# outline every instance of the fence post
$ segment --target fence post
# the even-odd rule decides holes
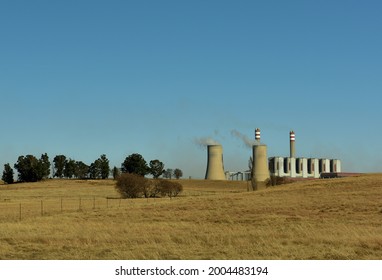
[[[22,217],[21,213],[21,209],[22,207],[20,202],[19,207],[19,220],[20,222]]]
[[[61,196],[61,214],[63,211],[63,198]]]
[[[79,211],[81,211],[81,196],[79,199]]]
[[[41,216],[43,216],[43,200],[41,200]]]
[[[93,211],[95,208],[95,195],[93,198]]]

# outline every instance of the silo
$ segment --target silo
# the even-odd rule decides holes
[[[257,142],[253,147],[253,154],[252,177],[252,184],[253,190],[256,190],[261,188],[265,188],[265,186],[266,180],[270,179],[270,175],[269,170],[267,154],[267,146],[263,144],[260,143],[260,130],[256,128],[256,138]]]
[[[208,145],[207,148],[208,152],[207,157],[208,155],[207,162],[207,167],[206,172],[205,179],[212,180],[226,180],[226,177],[224,172],[223,157],[223,150],[221,145]]]

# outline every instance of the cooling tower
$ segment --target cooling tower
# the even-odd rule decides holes
[[[225,173],[224,174],[223,155],[223,150],[221,145],[208,145],[208,152],[207,167],[206,172],[205,179],[212,180],[226,180]]]
[[[260,130],[256,128],[256,139],[258,142],[257,144],[253,145],[253,154],[252,177],[252,184],[253,190],[256,190],[260,188],[264,188],[265,186],[265,181],[269,179],[270,179],[270,175],[269,171],[267,153],[267,146],[263,144],[260,144]]]
[[[268,165],[267,150],[267,146],[262,144],[258,145],[254,145],[253,148],[253,178],[255,182],[259,183],[264,182],[268,179],[270,178],[269,170]]]
[[[295,135],[294,131],[291,131],[290,134],[290,158],[295,158]]]

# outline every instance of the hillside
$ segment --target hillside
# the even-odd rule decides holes
[[[382,259],[382,174],[374,174],[351,178],[303,181],[255,192],[247,192],[247,182],[226,182],[195,180],[181,180],[185,190],[179,198],[119,200],[112,180],[96,181],[51,180],[30,184],[0,185],[0,259]]]

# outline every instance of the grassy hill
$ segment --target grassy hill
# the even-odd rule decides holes
[[[181,196],[171,199],[167,198],[123,200],[119,199],[112,180],[100,181],[50,180],[37,183],[0,185],[0,259],[382,259],[382,174],[371,174],[350,178],[303,181],[255,192],[247,192],[247,182],[191,180],[180,180],[185,189]]]

